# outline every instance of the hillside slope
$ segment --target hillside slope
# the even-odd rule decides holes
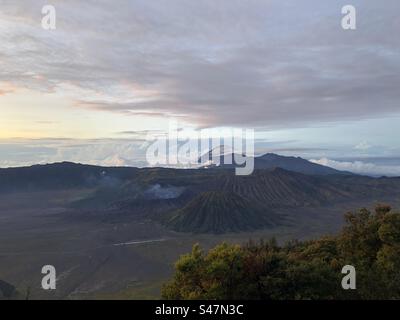
[[[200,233],[216,233],[235,232],[248,230],[252,230],[265,227],[271,227],[281,223],[282,219],[275,215],[272,211],[252,203],[239,195],[232,192],[204,192],[197,196],[181,209],[175,211],[173,215],[166,223],[168,226],[177,231]]]

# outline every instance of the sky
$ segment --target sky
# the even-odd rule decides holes
[[[28,0],[18,1],[0,0],[0,167],[67,161],[105,165],[144,165],[145,138],[148,134],[166,131],[171,120],[178,120],[182,127],[199,128],[253,128],[256,132],[256,153],[273,152],[304,157],[318,163],[359,173],[379,175],[400,175],[400,104],[400,36],[399,0],[326,0],[203,0],[199,1],[179,0],[86,1]],[[352,4],[357,10],[357,30],[344,30],[341,25],[342,6]],[[56,30],[44,30],[41,25],[43,4],[52,4],[56,10]]]

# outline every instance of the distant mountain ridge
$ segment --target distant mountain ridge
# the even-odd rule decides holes
[[[71,203],[69,208],[77,213],[70,218],[82,219],[99,219],[104,222],[138,216],[143,216],[147,219],[158,222],[178,232],[205,233],[215,233],[236,232],[277,226],[286,223],[278,213],[280,209],[331,206],[350,201],[357,201],[365,199],[380,201],[387,198],[396,199],[400,196],[400,178],[377,178],[341,173],[310,165],[303,159],[268,154],[259,158],[258,166],[251,176],[237,176],[230,167],[216,167],[193,169],[111,167],[101,167],[64,162],[50,165],[44,165],[20,168],[0,169],[0,193],[50,191],[72,189],[85,189],[85,196]],[[280,166],[288,167],[318,174],[306,174],[281,168]]]
[[[352,173],[344,171],[337,170],[330,167],[314,163],[300,157],[287,156],[283,156],[271,153],[266,154],[255,158],[255,169],[265,169],[277,167],[287,170],[300,173],[314,175],[332,175],[336,174],[343,175],[351,175]]]
[[[314,163],[300,157],[284,156],[272,153],[268,153],[263,155],[254,157],[254,169],[269,169],[280,168],[291,171],[311,175],[350,175],[353,173],[337,170],[330,167]],[[206,163],[206,167],[231,168],[237,167],[234,161],[235,154],[230,151],[225,152],[225,148],[221,147],[212,150],[201,156],[199,160],[200,163]],[[224,162],[227,156],[233,164]],[[214,156],[214,162],[212,161]],[[216,160],[218,164],[215,163]]]
[[[139,171],[150,170],[150,168],[122,167],[107,167],[72,163],[71,161],[51,164],[41,165],[35,165],[28,167],[6,168],[0,168],[0,192],[18,190],[32,191],[36,189],[57,189],[67,187],[85,186],[91,187],[103,184],[112,184],[112,180],[116,180],[123,181],[132,179]],[[281,168],[290,171],[311,175],[350,175],[351,173],[341,171],[328,167],[310,162],[299,157],[288,157],[270,153],[255,158],[255,169],[266,169],[271,170],[277,168]],[[221,155],[221,165],[217,167],[212,165],[207,167],[211,168],[228,169],[233,168],[237,165],[224,164],[223,155]],[[203,160],[212,152],[212,151],[203,156]]]
[[[133,167],[104,167],[80,164],[69,162],[62,162],[53,164],[39,165],[35,165],[28,167],[6,168],[0,169],[0,192],[28,191],[45,190],[53,190],[78,187],[92,187],[104,184],[109,184],[116,180],[125,180],[133,178],[138,169]]]

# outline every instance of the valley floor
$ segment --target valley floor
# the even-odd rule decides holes
[[[81,219],[71,218],[76,212],[66,208],[66,204],[87,194],[90,190],[76,190],[72,191],[40,192],[35,193],[0,195],[0,278],[17,287],[21,297],[25,297],[28,291],[30,299],[159,299],[161,285],[172,275],[174,263],[180,255],[189,252],[193,244],[198,243],[206,249],[224,241],[232,243],[242,243],[251,239],[255,240],[275,237],[280,243],[292,239],[303,239],[314,238],[324,234],[334,234],[343,226],[343,215],[346,211],[353,210],[363,206],[372,207],[378,200],[372,200],[367,203],[346,203],[333,207],[280,210],[281,214],[286,216],[285,226],[252,232],[219,235],[201,234],[186,234],[173,232],[149,220],[136,216],[111,223],[102,221],[100,214],[98,219]],[[57,272],[57,289],[48,293],[41,288],[41,270],[44,265],[55,265]],[[386,199],[393,207],[398,207],[400,203],[399,199]]]

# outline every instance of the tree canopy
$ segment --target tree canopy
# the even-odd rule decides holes
[[[175,273],[171,281],[163,285],[162,296],[166,299],[324,299],[400,299],[400,214],[393,212],[389,206],[379,204],[373,212],[363,209],[345,214],[346,224],[337,236],[327,236],[311,241],[292,241],[282,246],[278,246],[275,240],[251,242],[241,246],[223,243],[205,253],[198,244],[194,246],[191,253],[182,256],[175,264]],[[345,275],[341,272],[344,265],[353,265],[356,271],[356,290],[343,290],[341,283],[342,279]]]

